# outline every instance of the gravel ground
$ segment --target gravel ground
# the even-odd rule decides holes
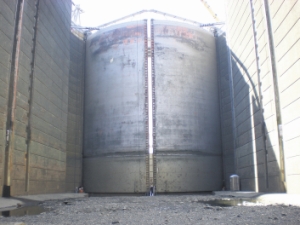
[[[162,195],[151,197],[124,196],[102,197],[95,197],[55,201],[49,201],[39,204],[50,211],[37,215],[14,217],[0,217],[0,224],[13,224],[17,225],[26,224],[98,224],[115,224],[119,225],[124,224],[181,224],[244,224],[300,224],[300,207],[279,205],[264,205],[253,203],[247,203],[237,206],[226,207],[209,205],[207,201],[213,200],[222,198],[212,195]]]

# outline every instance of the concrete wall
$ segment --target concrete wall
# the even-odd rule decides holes
[[[275,60],[279,87],[281,111],[282,115],[282,124],[285,166],[286,183],[287,193],[300,193],[300,129],[300,64],[300,52],[299,54],[300,44],[299,40],[300,38],[300,0],[287,0],[285,1],[270,1],[270,15],[272,19],[272,29],[274,37],[273,38],[275,50]]]
[[[17,2],[0,0],[1,17],[6,18],[7,23],[1,23],[1,43],[0,55],[3,55],[1,75],[3,90],[1,108],[4,124],[12,118],[12,126],[8,124],[6,129],[1,122],[1,130],[7,129],[11,129],[6,158],[4,153],[5,134],[1,132],[1,176],[8,175],[3,185],[10,187],[10,194],[14,196],[19,195],[59,192],[66,191],[67,150],[70,159],[72,151],[77,151],[80,158],[80,133],[71,122],[73,115],[77,113],[78,127],[80,123],[80,109],[72,111],[72,106],[83,101],[80,97],[74,97],[74,88],[80,96],[82,88],[80,81],[74,84],[79,86],[68,89],[74,78],[80,76],[80,64],[77,65],[77,74],[73,74],[74,69],[70,69],[70,45],[74,53],[72,47],[75,43],[70,42],[71,1],[48,1],[42,0],[38,1],[30,0],[24,1],[24,7],[21,22],[21,29],[18,34],[20,38],[19,52],[15,50],[18,61],[12,59],[13,46],[15,42],[13,40],[15,21],[13,17]],[[10,74],[10,68],[17,68],[17,85],[14,90],[13,83],[8,84],[8,80],[13,78],[13,73]],[[9,90],[16,100],[15,109],[6,111],[11,101],[8,96]],[[70,136],[77,136],[78,140],[74,141],[69,138],[67,147],[67,133],[70,129]],[[12,112],[12,117],[5,116],[6,112]],[[70,149],[71,144],[75,144],[77,148]],[[79,183],[80,172],[78,173],[77,183]],[[82,109],[82,105],[75,106]],[[75,190],[69,186],[68,190]],[[76,98],[72,103],[71,98]],[[76,61],[72,57],[71,61]],[[2,164],[6,161],[7,165]]]
[[[69,78],[68,105],[68,111],[67,134],[67,138],[66,179],[66,191],[74,191],[74,188],[82,185],[82,152],[83,118],[83,102],[84,80],[83,73],[84,75],[85,49],[85,43],[83,39],[84,37],[77,32],[77,35],[71,33],[70,42],[70,63]]]
[[[227,20],[228,30],[228,40],[231,51],[232,59],[233,97],[235,121],[235,131],[236,138],[235,142],[236,170],[241,179],[241,188],[244,190],[269,191],[284,191],[283,184],[280,179],[280,165],[277,132],[277,124],[275,111],[270,110],[275,108],[274,95],[271,69],[264,17],[260,1],[253,2],[254,11],[252,15],[251,1],[227,1],[227,8],[228,16]],[[253,23],[252,16],[257,21]],[[257,85],[261,82],[261,86]],[[256,36],[253,34],[257,32]]]
[[[69,57],[69,46],[68,17],[68,13],[62,14],[62,10],[67,10],[69,2],[49,1],[40,1],[37,9],[34,5],[34,1],[31,1],[33,14],[29,17],[33,23],[35,10],[38,10],[38,16],[36,42],[30,42],[31,35],[25,40],[29,42],[28,50],[31,51],[30,44],[36,45],[35,56],[29,55],[29,59],[35,57],[33,78],[26,76],[30,79],[32,95],[29,104],[29,121],[28,123],[31,134],[27,139],[28,157],[28,182],[27,192],[24,192],[25,181],[26,177],[21,177],[18,179],[14,175],[14,182],[12,182],[12,194],[25,194],[57,192],[63,192],[65,187],[64,179],[65,177],[66,149],[66,145],[68,90]],[[32,30],[33,24],[29,22],[27,30]],[[22,174],[22,170],[18,171],[14,168],[17,174]],[[20,155],[25,154],[20,151]],[[20,140],[21,143],[26,140]]]
[[[32,73],[34,59],[33,57],[34,53],[32,51],[35,44],[32,40],[34,36],[34,31],[35,21],[34,17],[36,14],[35,1],[25,1],[24,6],[22,24],[20,50],[19,57],[19,62],[15,62],[18,69],[17,87],[16,90],[17,93],[16,98],[16,107],[14,112],[15,116],[15,120],[13,122],[14,126],[10,138],[11,139],[10,144],[9,152],[11,159],[11,164],[6,172],[10,174],[11,195],[16,195],[25,194],[27,185],[26,180],[28,179],[29,159],[27,161],[27,155],[29,146],[29,142],[28,142],[30,134],[27,132],[31,132],[27,129],[31,116],[31,105],[32,97],[31,92],[34,90],[31,88],[33,84]],[[12,62],[12,66],[14,66]]]
[[[3,182],[4,176],[5,152],[6,138],[6,133],[7,107],[9,85],[11,69],[11,64],[10,64],[12,56],[13,43],[15,20],[14,20],[16,5],[17,1],[1,0],[0,3],[0,38],[0,192],[2,193]]]
[[[274,192],[286,191],[290,193],[299,193],[299,170],[299,128],[299,107],[298,100],[300,95],[297,86],[300,76],[298,67],[299,56],[297,44],[299,39],[299,1],[240,1],[226,0],[227,18],[227,34],[231,55],[233,86],[233,94],[235,134],[235,148],[236,172],[241,178],[241,190],[250,190]],[[283,139],[280,131],[282,123]]]

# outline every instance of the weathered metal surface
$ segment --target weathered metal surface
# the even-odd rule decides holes
[[[157,163],[157,185],[156,190],[159,192],[179,192],[210,191],[220,189],[222,184],[220,130],[216,54],[215,41],[213,35],[205,30],[190,25],[179,23],[163,21],[154,21],[154,34],[155,98],[155,128],[156,144],[155,148]]]
[[[145,53],[145,26],[144,21],[136,21],[118,25],[104,29],[88,37],[86,51],[86,60],[87,66],[85,86],[85,123],[84,130],[85,134],[84,147],[84,184],[86,191],[93,192],[104,192],[108,193],[115,192],[142,192],[146,191],[145,158],[147,154],[145,112],[145,79],[144,75],[145,65],[144,61]],[[97,174],[102,174],[98,178]]]

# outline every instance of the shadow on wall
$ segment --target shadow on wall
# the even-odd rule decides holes
[[[271,192],[284,192],[285,190],[284,184],[281,177],[280,168],[280,157],[277,138],[277,132],[274,125],[274,130],[266,130],[266,121],[272,124],[276,124],[276,119],[274,115],[272,115],[266,118],[264,108],[268,104],[273,104],[273,101],[267,102],[261,101],[261,96],[258,85],[260,82],[256,71],[251,75],[247,68],[235,54],[234,52],[231,52],[231,56],[233,87],[233,99],[230,100],[234,105],[233,109],[235,112],[235,154],[236,172],[240,177],[241,190],[246,191]],[[255,61],[253,61],[252,67],[256,68]]]
[[[229,189],[230,185],[229,181],[230,175],[235,174],[234,155],[234,144],[233,125],[232,121],[233,115],[232,106],[230,85],[229,68],[229,63],[228,50],[226,40],[226,35],[222,30],[216,29],[215,32],[216,43],[217,53],[217,59],[219,82],[219,91],[220,115],[221,135],[222,147],[223,181],[223,188]]]

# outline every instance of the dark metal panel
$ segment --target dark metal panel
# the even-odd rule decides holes
[[[146,152],[145,136],[144,113],[144,87],[143,70],[144,40],[143,36],[144,30],[143,22],[133,22],[125,25],[104,30],[96,33],[88,38],[87,43],[87,66],[86,89],[86,100],[85,131],[86,136],[85,141],[85,156],[134,152]]]
[[[136,156],[145,163],[145,159],[147,152],[146,140],[145,85],[144,69],[145,46],[144,42],[145,32],[145,21],[136,21],[110,27],[97,32],[88,37],[87,42],[87,51],[86,60],[87,66],[85,86],[85,121],[84,130],[85,134],[84,147],[84,161],[87,162],[92,158],[99,158],[100,161],[108,161],[113,162],[106,164],[106,174],[102,180],[95,181],[90,173],[91,171],[96,174],[104,169],[102,164],[97,167],[93,166],[93,170],[89,169],[92,165],[88,163],[84,163],[84,180],[85,186],[90,187],[90,181],[99,187],[97,190],[93,189],[93,192],[132,192],[144,192],[146,180],[144,175],[142,176],[144,180],[143,184],[131,189],[125,184],[120,181],[123,176],[128,176],[128,172],[137,167],[129,160],[125,163],[121,164],[122,168],[117,168],[124,173],[117,173],[114,169],[117,161],[127,156],[129,157]],[[102,184],[106,182],[105,177],[110,179],[110,184],[118,186],[116,189],[104,188]],[[142,174],[144,174],[146,165],[143,163],[139,169]],[[105,159],[105,157],[115,157],[113,158]]]
[[[157,172],[157,191],[162,192],[169,192],[206,191],[217,190],[221,188],[222,181],[221,164],[221,146],[219,112],[217,72],[216,61],[216,50],[214,36],[206,30],[182,23],[162,21],[154,21],[155,89],[155,116]]]

